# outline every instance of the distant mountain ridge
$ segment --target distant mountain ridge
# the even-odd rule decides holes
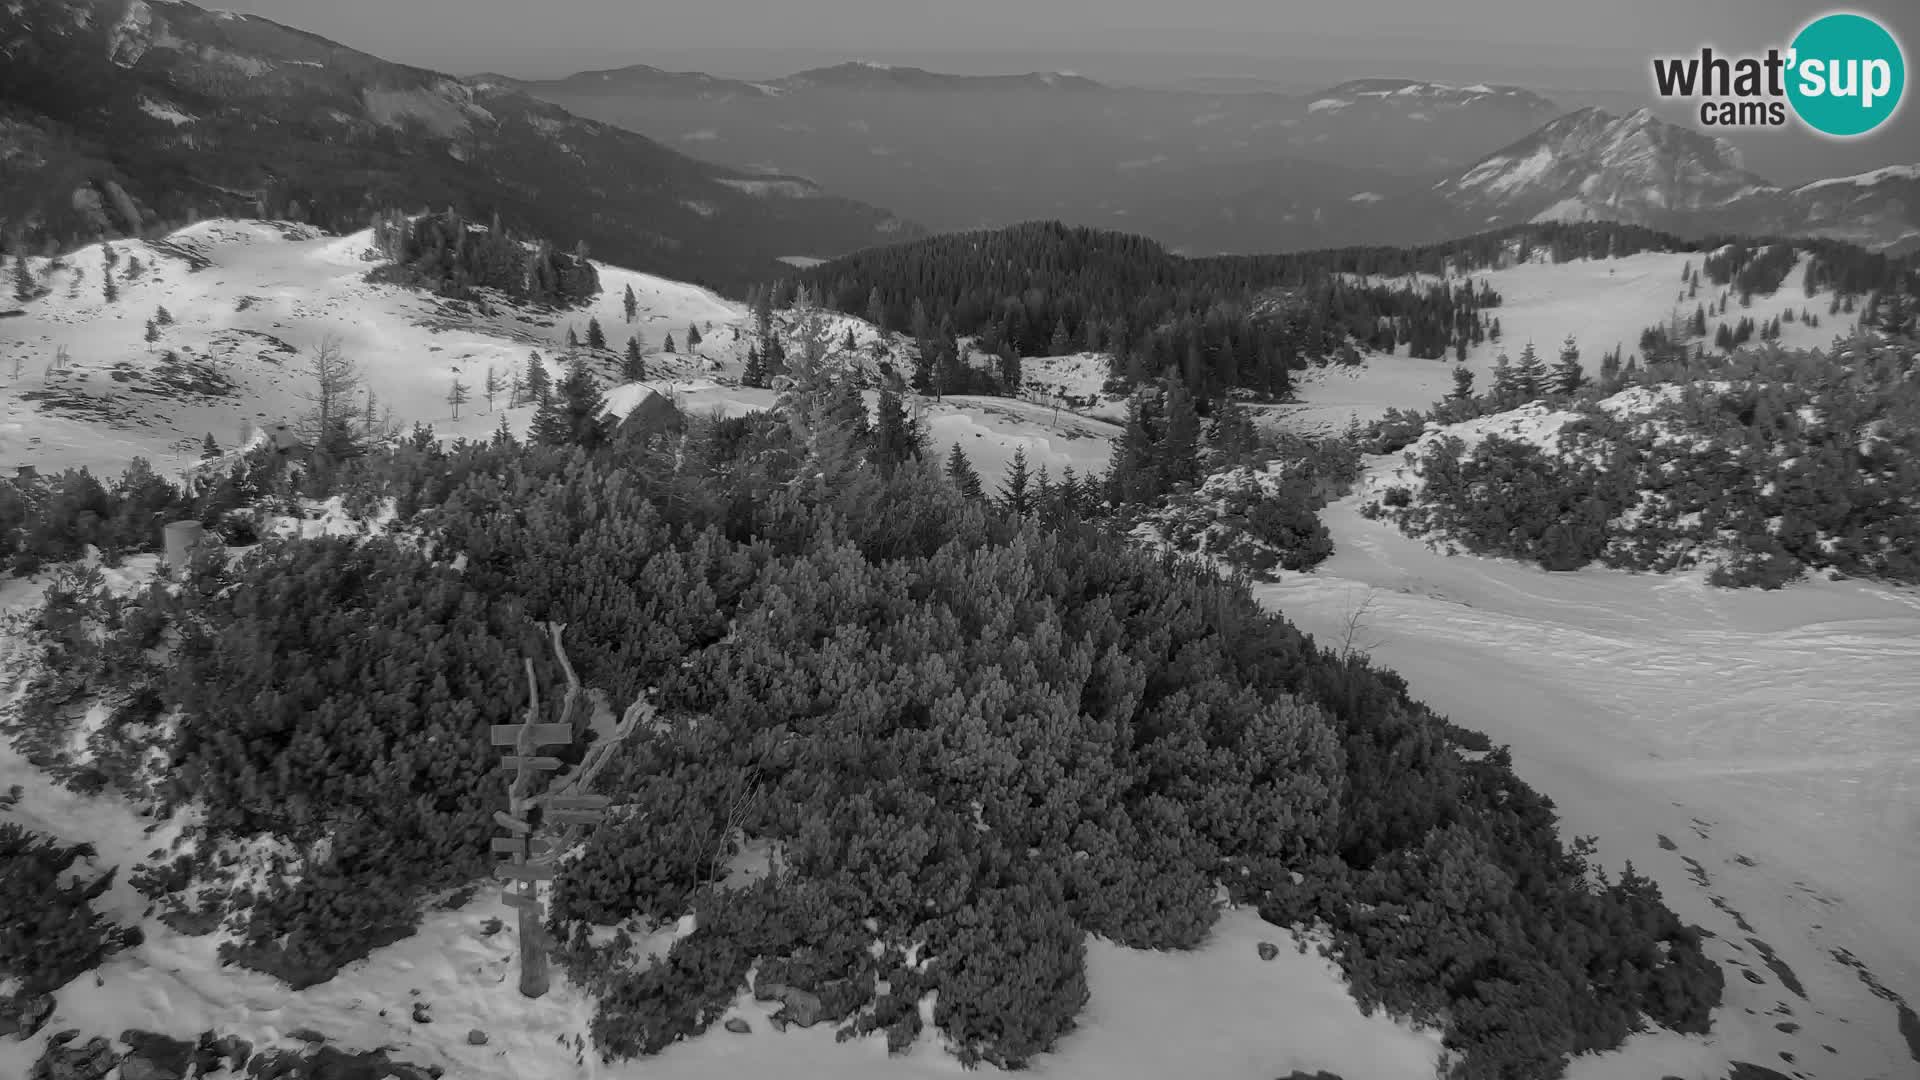
[[[294,217],[336,228],[360,228],[378,208],[456,207],[478,220],[497,212],[510,225],[570,248],[580,241],[634,269],[719,285],[737,285],[777,274],[783,256],[825,257],[920,232],[917,227],[871,205],[833,196],[808,180],[697,160],[643,136],[567,113],[495,78],[462,79],[384,60],[257,16],[205,10],[189,3],[130,0],[13,0],[0,10],[0,230],[33,246],[139,233],[201,215],[235,213]]]
[[[1920,241],[1920,166],[1893,166],[1857,176],[1827,179],[1787,190],[1748,170],[1739,151],[1723,139],[1660,120],[1647,108],[1620,117],[1597,109],[1583,109],[1557,119],[1437,185],[1434,192],[1477,227],[1549,220],[1613,220],[1645,225],[1685,235],[1724,234],[1823,236],[1875,249],[1907,250]]]

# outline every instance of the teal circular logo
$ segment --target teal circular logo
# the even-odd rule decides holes
[[[1872,18],[1852,13],[1824,15],[1803,27],[1790,44],[1787,95],[1798,117],[1811,128],[1829,136],[1850,137],[1864,134],[1882,125],[1898,108],[1904,92],[1904,58],[1898,42],[1888,30]]]

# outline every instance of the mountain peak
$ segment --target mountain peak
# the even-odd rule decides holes
[[[1485,158],[1455,178],[1437,185],[1444,195],[1485,212],[1488,221],[1602,217],[1662,226],[1676,213],[1716,210],[1742,198],[1779,192],[1775,186],[1746,170],[1741,154],[1725,140],[1664,122],[1648,107],[1622,117],[1589,107],[1556,119],[1515,144]]]

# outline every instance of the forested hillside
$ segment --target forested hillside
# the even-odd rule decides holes
[[[654,1053],[710,1024],[754,970],[845,1031],[882,1031],[897,1050],[921,1035],[923,1006],[963,1061],[1021,1066],[1055,1045],[1086,1004],[1085,933],[1137,947],[1194,948],[1218,916],[1218,886],[1280,925],[1324,925],[1360,1004],[1443,1027],[1456,1078],[1556,1077],[1571,1053],[1612,1047],[1646,1023],[1701,1032],[1722,992],[1721,973],[1642,875],[1599,872],[1590,843],[1557,835],[1552,803],[1514,776],[1507,753],[1410,699],[1405,683],[1352,652],[1326,650],[1210,572],[1152,555],[1105,531],[976,496],[877,428],[845,423],[860,396],[801,355],[778,412],[660,429],[553,424],[533,447],[511,437],[443,448],[425,434],[320,472],[289,472],[258,454],[220,486],[234,495],[331,496],[389,523],[369,539],[266,540],[232,564],[210,551],[190,575],[120,599],[82,576],[68,579],[33,625],[28,687],[7,735],[75,783],[117,789],[165,816],[198,806],[204,825],[130,875],[176,926],[224,930],[223,959],[306,986],[414,930],[424,902],[487,876],[493,812],[506,806],[486,727],[522,719],[524,655],[547,685],[560,681],[537,621],[561,622],[578,676],[613,703],[642,702],[660,722],[622,743],[595,785],[614,809],[561,874],[552,925],[572,977],[597,997],[592,1050],[610,1059]],[[632,962],[628,936],[589,928],[675,918],[693,909],[698,926],[652,963]],[[229,853],[255,840],[306,853],[239,891]],[[778,852],[778,872],[727,885],[717,867],[747,837]],[[75,760],[72,705],[104,695],[114,710]],[[148,540],[132,528],[91,537],[109,560]],[[150,476],[137,479],[149,506],[193,501]],[[196,508],[226,527],[257,514],[228,501]],[[80,918],[68,924],[78,947],[107,931]]]
[[[769,288],[778,301],[805,287],[825,305],[915,337],[929,360],[916,381],[931,388],[952,377],[967,337],[1003,371],[1002,392],[1017,384],[1018,359],[1087,349],[1112,353],[1114,384],[1122,390],[1174,370],[1203,402],[1231,389],[1284,399],[1298,371],[1313,364],[1402,348],[1412,357],[1443,358],[1498,337],[1499,294],[1473,275],[1517,263],[1619,257],[1647,251],[1700,252],[1709,281],[1743,294],[1772,294],[1804,253],[1810,256],[1805,284],[1856,297],[1920,287],[1913,258],[1891,258],[1832,241],[1686,241],[1639,227],[1608,223],[1544,224],[1509,228],[1442,244],[1410,248],[1367,247],[1269,256],[1182,258],[1141,237],[1048,223],[1033,223],[1000,230],[954,234],[865,251],[806,270]]]

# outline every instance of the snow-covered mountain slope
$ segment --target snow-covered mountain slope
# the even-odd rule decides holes
[[[1682,234],[1818,235],[1877,249],[1907,250],[1920,238],[1920,203],[1914,196],[1916,166],[1895,166],[1856,176],[1816,182],[1788,191],[1749,171],[1739,150],[1722,138],[1659,120],[1649,108],[1621,117],[1590,107],[1562,116],[1434,187],[1475,228],[1531,221],[1615,220],[1642,224]]]
[[[1485,158],[1460,175],[1442,183],[1438,189],[1464,207],[1485,210],[1488,221],[1610,219],[1651,223],[1678,214],[1722,207],[1738,199],[1778,190],[1747,170],[1737,150],[1723,141],[1661,121],[1647,108],[1621,118],[1595,109],[1584,109],[1555,120],[1515,144]]]
[[[584,341],[590,318],[599,319],[614,350],[635,332],[643,335],[650,372],[667,379],[721,369],[743,348],[719,327],[740,324],[744,309],[702,289],[603,265],[601,297],[590,307],[556,313],[499,302],[488,316],[400,286],[368,283],[370,233],[335,236],[288,224],[221,219],[192,225],[159,242],[114,242],[116,299],[105,297],[106,254],[101,244],[82,248],[58,260],[29,259],[30,273],[50,292],[20,305],[24,315],[0,322],[0,467],[35,464],[43,473],[80,464],[115,475],[137,453],[162,468],[193,457],[208,432],[223,448],[237,441],[243,423],[258,428],[290,419],[308,408],[307,362],[322,341],[331,337],[366,373],[366,386],[401,425],[421,420],[454,433],[483,434],[495,425],[481,393],[488,367],[507,378],[537,350],[558,374],[570,328]],[[715,326],[712,344],[671,356],[660,351],[668,334],[683,342],[688,325]],[[474,395],[455,422],[447,398],[457,376]],[[627,325],[622,300],[629,285],[636,293],[639,319]],[[163,307],[171,320],[147,343],[145,326]]]
[[[699,160],[635,132],[580,118],[495,80],[460,78],[391,62],[256,15],[209,11],[182,0],[11,0],[0,8],[0,56],[9,111],[0,133],[0,228],[25,235],[30,250],[83,237],[144,235],[158,225],[223,214],[286,215],[344,230],[359,227],[371,209],[454,206],[475,219],[499,213],[507,225],[567,246],[590,237],[599,254],[644,270],[728,285],[768,279],[783,254],[830,256],[917,232],[884,210],[838,198],[800,179],[742,191],[764,173]]]
[[[1890,166],[1857,175],[1823,180],[1794,189],[1793,199],[1802,208],[1811,231],[1839,239],[1885,249],[1890,253],[1905,253],[1920,250],[1920,164]]]
[[[1691,316],[1696,305],[1720,295],[1703,277],[1698,297],[1688,298],[1682,269],[1700,269],[1701,256],[1681,253],[1642,253],[1616,259],[1529,262],[1469,275],[1474,282],[1485,280],[1502,298],[1501,305],[1486,312],[1501,322],[1501,339],[1469,347],[1465,366],[1475,374],[1477,389],[1487,389],[1494,360],[1501,352],[1516,358],[1529,340],[1549,362],[1571,334],[1590,373],[1603,353],[1618,347],[1625,355],[1636,351],[1642,329],[1667,323],[1675,312]],[[1365,424],[1389,408],[1424,409],[1451,391],[1453,360],[1410,359],[1404,346],[1392,355],[1372,354],[1358,367],[1331,366],[1306,372],[1299,403],[1269,407],[1291,427],[1304,432],[1338,432],[1354,417]],[[1818,326],[1783,319],[1780,343],[1784,348],[1825,347],[1852,326],[1852,316],[1826,314],[1833,294],[1824,290],[1809,298],[1801,287],[1805,255],[1775,296],[1753,296],[1750,309],[1733,302],[1725,315],[1708,318],[1709,336],[1721,321],[1736,322],[1743,316],[1759,322],[1806,308],[1822,320]]]
[[[359,366],[381,410],[391,409],[397,426],[426,422],[444,437],[484,438],[503,420],[519,435],[531,424],[532,407],[509,408],[505,390],[489,408],[482,391],[489,367],[505,380],[537,351],[557,376],[564,366],[570,329],[584,343],[591,319],[601,323],[610,349],[594,359],[597,370],[614,377],[628,336],[640,337],[650,386],[695,411],[769,408],[775,394],[738,386],[752,334],[748,309],[705,289],[596,262],[603,292],[588,306],[556,312],[491,297],[489,314],[397,285],[369,283],[371,233],[333,236],[286,223],[222,219],[197,223],[158,241],[114,241],[116,299],[105,298],[106,251],[94,244],[53,261],[29,257],[29,273],[47,294],[17,305],[19,316],[0,319],[0,470],[31,464],[43,474],[81,465],[114,477],[137,455],[166,472],[194,462],[208,433],[222,449],[236,445],[245,426],[258,431],[307,411],[312,352],[329,337]],[[991,485],[1016,448],[1025,447],[1032,469],[1098,471],[1115,427],[1030,401],[952,398],[921,404],[937,453],[959,441]],[[885,336],[857,318],[821,311],[823,331],[837,350],[850,334],[863,363]],[[792,347],[799,330],[797,312],[778,312],[775,325]],[[471,395],[456,419],[447,398],[457,377]],[[163,307],[171,321],[148,344],[145,326]],[[639,395],[615,392],[608,403],[621,416]],[[636,320],[626,322],[623,297],[630,286],[636,297]],[[686,346],[690,324],[703,335],[698,347]],[[895,355],[911,355],[911,345],[893,339]]]

